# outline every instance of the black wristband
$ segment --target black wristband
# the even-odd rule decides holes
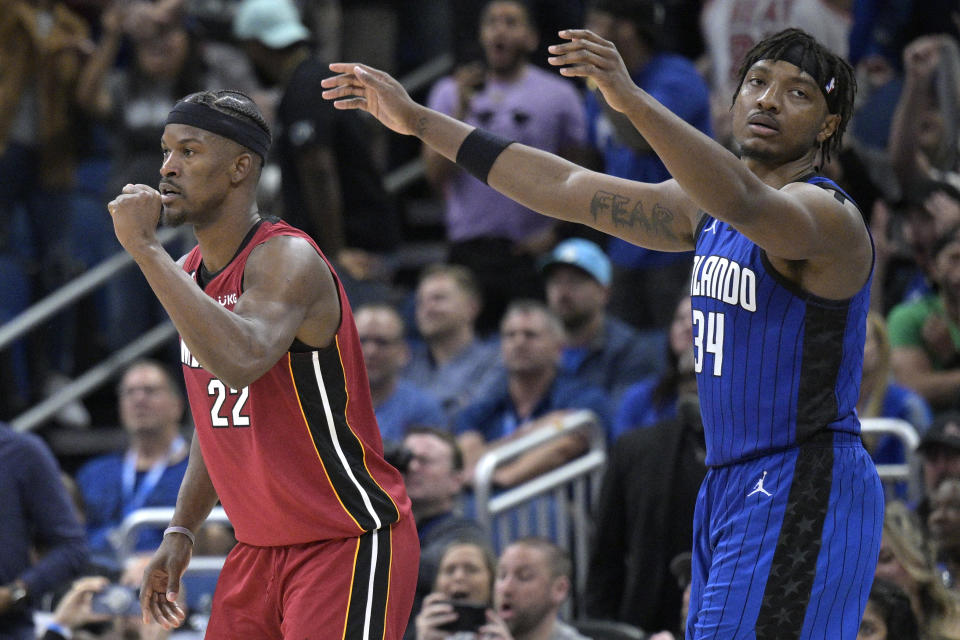
[[[499,156],[513,141],[480,128],[475,128],[464,140],[457,151],[456,164],[486,184],[489,173],[494,163]]]

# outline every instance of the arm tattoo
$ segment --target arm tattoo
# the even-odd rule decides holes
[[[637,228],[645,233],[674,240],[678,239],[672,227],[674,220],[674,213],[669,209],[658,202],[653,204],[652,209],[649,215],[645,212],[643,204],[639,199],[631,208],[631,200],[624,196],[603,191],[597,191],[591,200],[590,209],[595,223],[602,217],[609,216],[610,220],[616,228],[624,227]]]

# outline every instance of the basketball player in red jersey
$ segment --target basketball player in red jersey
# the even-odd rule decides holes
[[[142,612],[169,628],[180,626],[185,614],[175,602],[181,579],[192,555],[193,534],[219,499],[232,522],[238,542],[220,573],[206,639],[334,638],[400,640],[408,620],[418,572],[418,539],[400,474],[384,460],[355,325],[344,291],[330,264],[306,234],[276,219],[262,218],[255,208],[255,192],[271,133],[254,103],[242,93],[222,91],[193,94],[178,102],[169,115],[161,142],[163,153],[159,191],[145,185],[128,185],[108,206],[119,242],[134,258],[180,333],[183,370],[196,432],[172,522],[144,575],[141,591]],[[173,262],[155,237],[157,222],[193,225],[199,244],[178,263]]]

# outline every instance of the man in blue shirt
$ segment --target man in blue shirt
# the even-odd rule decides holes
[[[605,429],[607,397],[603,390],[572,376],[562,374],[559,367],[564,331],[559,319],[542,303],[529,300],[511,302],[504,316],[500,330],[502,363],[506,373],[506,379],[457,415],[453,426],[465,458],[466,478],[472,478],[475,464],[490,449],[546,425],[541,419],[554,412],[572,409],[590,409],[599,415]],[[585,441],[577,434],[571,434],[536,449],[497,469],[494,475],[494,483],[501,487],[513,486],[560,465],[581,453],[585,448]]]
[[[633,82],[682,119],[708,135],[712,135],[708,86],[692,63],[684,57],[662,50],[660,38],[663,28],[664,10],[651,0],[594,0],[587,14],[588,28],[613,42],[620,51]],[[659,301],[675,299],[689,277],[691,254],[662,252],[644,248],[615,237],[605,247],[614,266],[610,312],[645,330],[664,329],[670,321],[673,309]],[[648,183],[660,183],[671,177],[662,161],[624,115],[610,108],[598,91],[589,91],[586,98],[589,142],[602,154],[604,172],[610,175]]]
[[[107,454],[87,462],[77,473],[77,483],[85,502],[87,533],[95,562],[109,568],[117,568],[116,547],[112,535],[129,513],[144,507],[173,507],[186,469],[189,448],[180,433],[184,405],[180,389],[164,366],[158,362],[144,360],[133,363],[124,373],[117,388],[120,421],[129,438],[127,451]],[[143,530],[134,546],[135,550],[150,550],[159,546],[162,536],[160,530]]]
[[[45,444],[37,436],[17,433],[0,422],[0,521],[3,525],[0,529],[0,640],[34,640],[34,628],[31,611],[39,596],[66,584],[79,573],[86,560],[86,547],[83,530],[60,476],[58,464]],[[31,561],[32,552],[38,547],[46,551],[35,563]]]
[[[399,373],[409,358],[409,350],[404,340],[405,328],[402,318],[395,309],[385,304],[370,304],[357,309],[355,319],[366,366],[374,408],[382,438],[398,443],[403,440],[408,428],[413,425],[446,427],[447,419],[439,402],[432,394],[399,377]]]

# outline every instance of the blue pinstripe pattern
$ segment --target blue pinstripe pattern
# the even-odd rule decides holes
[[[875,467],[861,444],[855,406],[859,394],[870,280],[848,301],[827,301],[800,290],[772,268],[762,250],[730,226],[706,216],[698,229],[691,293],[694,316],[695,358],[709,469],[698,498],[694,527],[694,552],[687,639],[854,640],[866,602],[879,550],[883,510],[883,493]],[[834,184],[818,177],[808,181],[835,190]]]

